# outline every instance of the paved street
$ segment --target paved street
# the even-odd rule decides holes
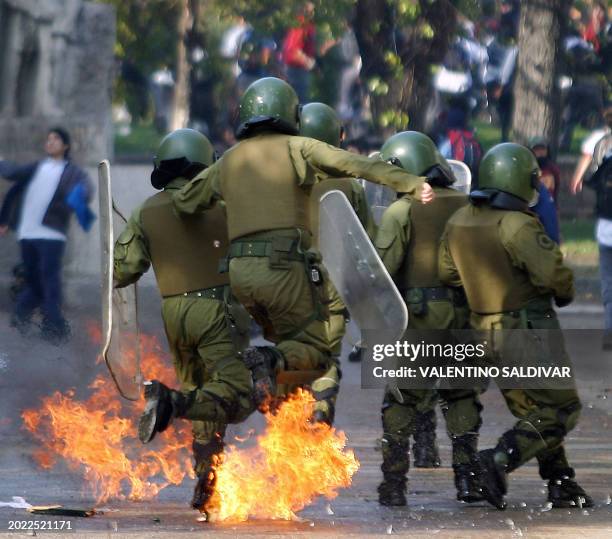
[[[187,507],[193,483],[187,479],[181,486],[165,488],[155,500],[146,502],[110,501],[97,508],[105,513],[89,518],[70,518],[74,536],[153,537],[169,536],[177,538],[205,534],[223,536],[287,536],[348,537],[401,535],[407,537],[437,536],[441,538],[588,537],[612,537],[612,403],[606,390],[612,386],[612,380],[600,380],[580,386],[584,409],[579,425],[568,438],[568,451],[581,483],[595,499],[597,507],[587,510],[548,510],[545,501],[545,485],[532,464],[511,475],[508,511],[500,512],[485,505],[464,507],[455,501],[450,465],[450,445],[440,417],[438,433],[444,467],[436,470],[412,470],[410,476],[409,507],[399,509],[381,508],[376,501],[376,487],[380,478],[379,466],[381,458],[375,442],[380,435],[380,391],[359,389],[359,365],[345,363],[343,385],[338,408],[337,427],[346,431],[349,446],[354,448],[361,465],[350,488],[342,491],[338,498],[329,502],[322,500],[301,512],[297,522],[251,521],[238,525],[213,525],[196,522],[196,514]],[[90,495],[84,494],[81,474],[61,465],[50,471],[40,469],[31,458],[36,446],[29,434],[22,429],[19,413],[22,408],[37,406],[38,398],[54,391],[77,387],[77,396],[87,395],[86,386],[102,368],[94,365],[96,350],[83,328],[98,317],[97,306],[92,297],[84,306],[68,308],[75,336],[67,346],[61,349],[47,346],[36,337],[25,340],[8,327],[8,314],[0,313],[0,502],[10,501],[12,496],[21,496],[34,505],[60,504],[71,507],[87,507],[95,505]],[[502,403],[498,390],[492,387],[484,396],[484,423],[481,439],[481,447],[490,447],[498,435],[514,421]],[[600,327],[601,315],[597,306],[577,306],[562,317],[565,327],[579,328]],[[141,306],[144,332],[161,335],[158,300],[150,290],[145,289]],[[10,520],[58,520],[62,517],[32,517],[23,510],[0,507],[0,537],[4,537]]]

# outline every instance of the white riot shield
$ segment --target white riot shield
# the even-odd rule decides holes
[[[468,166],[461,161],[448,159],[447,161],[456,179],[452,187],[457,190],[469,195],[471,188],[472,175]]]
[[[140,368],[140,350],[137,308],[137,292],[135,284],[118,290],[113,287],[113,255],[115,238],[114,233],[115,224],[125,224],[126,218],[116,209],[112,196],[112,188],[109,162],[105,160],[98,165],[100,214],[100,228],[102,267],[102,347],[101,354],[121,395],[126,399],[134,401],[140,399],[142,379]]]
[[[401,338],[408,324],[408,313],[405,303],[346,197],[342,192],[335,190],[326,193],[320,201],[319,246],[324,264],[334,285],[338,291],[353,320],[361,330],[382,330],[387,338],[394,340]]]

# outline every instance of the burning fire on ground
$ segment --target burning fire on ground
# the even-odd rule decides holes
[[[339,488],[348,487],[359,465],[353,451],[345,449],[346,438],[343,432],[337,432],[325,424],[309,424],[314,398],[309,392],[297,389],[279,408],[274,415],[266,413],[266,428],[264,434],[258,437],[256,446],[248,449],[229,447],[216,469],[217,476],[214,493],[206,507],[213,520],[245,521],[250,518],[290,519],[318,496],[324,496],[329,499],[336,497]]]
[[[56,392],[43,400],[41,408],[22,411],[24,424],[42,446],[33,456],[40,466],[49,469],[56,465],[61,457],[71,469],[83,471],[86,482],[99,504],[110,499],[121,499],[125,498],[124,489],[128,489],[127,497],[134,500],[151,499],[169,484],[180,484],[186,476],[194,477],[191,459],[192,430],[187,422],[175,422],[167,431],[160,435],[160,442],[155,444],[153,449],[140,443],[137,437],[138,418],[144,407],[143,400],[128,404],[120,398],[109,375],[100,375],[89,386],[92,392],[86,400],[78,401],[73,390],[64,393]],[[162,361],[158,343],[151,337],[142,337],[141,342],[142,364],[144,377],[159,379],[171,385],[177,385],[173,370]]]
[[[75,391],[57,392],[44,399],[41,408],[22,412],[23,423],[42,447],[33,455],[41,467],[51,469],[61,458],[71,469],[81,471],[89,488],[99,504],[111,499],[152,499],[169,484],[180,485],[186,476],[193,478],[191,448],[192,438],[190,424],[186,421],[176,421],[152,447],[142,445],[137,439],[137,422],[145,402],[124,405],[109,376],[98,376],[90,386],[92,393],[85,401],[76,400]],[[215,491],[206,508],[214,521],[242,521],[252,518],[290,519],[318,496],[334,498],[340,488],[349,486],[359,464],[352,451],[345,449],[346,435],[326,425],[308,423],[314,400],[309,392],[298,390],[272,414],[266,414],[266,428],[254,447],[229,446],[218,464]],[[176,381],[173,371],[161,358],[159,346],[153,337],[144,337],[141,342],[143,376],[147,379],[155,378],[175,387]]]

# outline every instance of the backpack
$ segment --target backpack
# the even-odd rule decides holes
[[[482,149],[479,143],[475,138],[471,131],[463,129],[452,129],[448,131],[448,137],[451,149],[451,158],[455,160],[461,161],[469,167],[473,175],[477,173],[480,160],[482,156]]]

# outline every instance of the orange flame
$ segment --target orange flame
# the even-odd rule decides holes
[[[172,424],[152,446],[143,446],[137,438],[137,420],[144,407],[144,400],[128,404],[120,399],[110,376],[101,374],[90,385],[91,395],[83,402],[76,399],[74,389],[63,393],[57,392],[43,399],[42,408],[22,411],[22,417],[25,427],[42,446],[33,454],[39,465],[48,469],[57,465],[61,458],[71,469],[82,471],[89,489],[99,503],[112,499],[151,499],[169,484],[181,484],[186,475],[194,479],[191,457],[192,434],[189,422],[179,421]],[[249,448],[230,446],[218,461],[215,491],[206,508],[213,521],[243,521],[252,518],[290,519],[319,495],[334,499],[339,488],[349,486],[359,464],[352,451],[345,449],[346,436],[327,425],[310,423],[314,398],[308,391],[298,390],[273,413],[266,413],[266,430],[256,438],[257,445]],[[142,371],[145,379],[157,379],[176,386],[174,371],[161,360],[161,350],[154,337],[141,336]]]
[[[63,458],[71,469],[84,471],[85,479],[98,503],[114,498],[124,499],[124,487],[128,487],[128,499],[151,499],[169,484],[180,484],[186,475],[194,477],[191,460],[191,432],[189,422],[176,422],[160,436],[159,450],[143,446],[137,438],[137,420],[145,404],[142,400],[129,405],[123,405],[109,376],[101,374],[89,386],[93,393],[84,401],[76,400],[74,389],[64,393],[57,392],[43,399],[42,408],[22,411],[23,424],[43,446],[34,453],[35,460],[44,468],[50,468],[57,464],[57,457]],[[146,377],[175,382],[173,370],[164,364],[159,352],[160,348],[153,337],[143,337],[141,341],[143,370]],[[161,482],[153,480],[162,476]]]
[[[320,495],[330,499],[337,497],[337,489],[349,486],[359,464],[352,450],[345,450],[346,436],[327,425],[309,423],[315,398],[308,392],[298,389],[276,411],[265,415],[267,425],[264,434],[257,437],[257,446],[245,450],[231,445],[216,467],[217,478],[214,492],[206,508],[213,521],[244,521],[250,518],[293,519],[296,513]]]

